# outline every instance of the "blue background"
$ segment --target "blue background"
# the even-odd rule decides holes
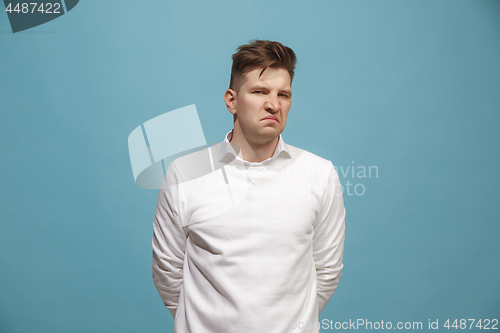
[[[141,189],[133,181],[126,139],[134,128],[157,115],[191,104],[196,104],[207,141],[220,141],[232,127],[232,119],[222,99],[229,82],[231,55],[238,46],[254,38],[277,40],[294,49],[299,60],[293,87],[293,103],[283,137],[287,142],[331,160],[337,167],[378,166],[378,177],[361,178],[340,172],[341,183],[364,184],[364,195],[344,195],[347,212],[344,269],[339,288],[319,318],[342,322],[360,318],[376,322],[421,321],[426,329],[428,321],[439,319],[440,331],[446,319],[500,319],[499,167],[500,75],[500,1],[494,0],[244,1],[81,1],[69,14],[35,28],[13,35],[5,12],[0,12],[0,219],[0,332],[173,332],[173,321],[153,285],[151,269],[151,236],[157,191]]]

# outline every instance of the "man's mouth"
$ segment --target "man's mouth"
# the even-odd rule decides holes
[[[279,122],[276,118],[272,117],[267,117],[261,120],[266,120],[275,122],[279,123]]]

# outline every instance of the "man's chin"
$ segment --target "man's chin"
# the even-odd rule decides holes
[[[277,128],[267,127],[265,128],[263,128],[257,136],[261,139],[260,141],[264,143],[267,142],[271,141],[275,139],[281,134],[282,130]]]

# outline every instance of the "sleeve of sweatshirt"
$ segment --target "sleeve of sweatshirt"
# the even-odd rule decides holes
[[[345,229],[345,209],[342,194],[342,190],[339,177],[332,163],[329,161],[329,173],[325,188],[323,190],[320,213],[314,227],[313,252],[317,275],[318,309],[320,314],[334,293],[338,285],[342,273],[343,265],[343,256]]]
[[[166,307],[175,319],[181,287],[183,280],[183,265],[187,235],[182,227],[180,202],[183,194],[181,180],[174,163],[171,163],[167,171],[160,189],[153,224],[153,231],[152,246],[153,252],[152,271],[154,283]]]

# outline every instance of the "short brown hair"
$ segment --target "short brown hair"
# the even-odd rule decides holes
[[[252,40],[248,44],[242,45],[237,48],[237,52],[232,55],[233,64],[232,65],[229,89],[233,89],[235,82],[235,77],[239,75],[242,76],[255,68],[261,68],[260,77],[268,67],[285,69],[289,72],[291,80],[293,81],[294,71],[296,63],[296,56],[294,52],[291,48],[287,47],[276,41],[260,40]]]

